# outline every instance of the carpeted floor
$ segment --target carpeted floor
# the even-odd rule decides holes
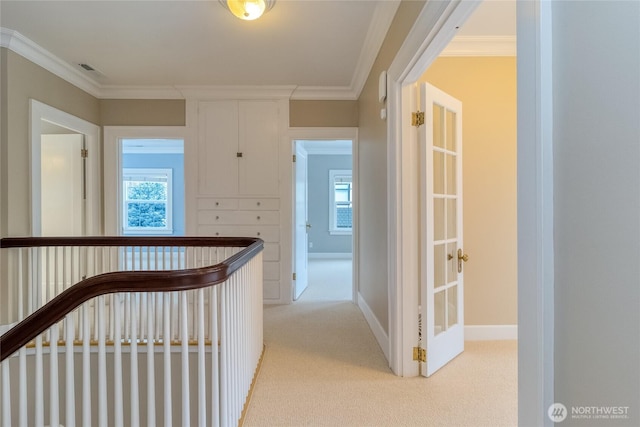
[[[310,288],[295,304],[281,306],[264,306],[266,348],[263,363],[245,419],[244,426],[485,426],[517,426],[517,345],[515,341],[467,342],[463,353],[430,378],[401,378],[394,375],[359,309],[349,301],[333,301],[322,297],[322,292]]]

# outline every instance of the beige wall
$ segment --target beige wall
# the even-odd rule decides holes
[[[100,102],[100,124],[103,126],[184,126],[186,123],[186,105],[185,100],[139,100],[117,99],[102,99]]]
[[[4,165],[0,171],[4,188],[0,195],[3,206],[10,206],[3,221],[6,225],[2,231],[3,236],[27,236],[31,234],[30,215],[30,182],[29,99],[34,99],[93,123],[99,124],[99,104],[97,99],[67,82],[11,51],[1,49],[5,52],[1,66],[3,76],[6,80],[6,91],[3,95],[7,100],[7,107],[2,124],[3,132],[6,131],[6,138],[2,140],[3,158],[12,160]]]
[[[426,81],[460,100],[463,105],[463,159],[464,249],[471,259],[465,265],[465,325],[494,325],[517,324],[517,241],[516,188],[516,57],[444,57],[436,60],[422,77],[421,81]]]
[[[359,180],[361,184],[359,188],[360,213],[358,219],[360,230],[360,270],[359,274],[360,294],[386,332],[388,333],[387,218],[387,122],[380,119],[380,109],[382,105],[378,100],[378,84],[380,72],[388,68],[418,15],[424,5],[424,1],[403,1],[400,5],[358,101],[359,107]]]
[[[0,149],[0,236],[27,236],[31,234],[30,211],[29,99],[34,99],[97,125],[141,125],[176,126],[185,124],[185,100],[100,100],[85,92],[8,49],[2,48],[0,52],[0,87],[2,91]]]
[[[289,127],[358,127],[358,101],[322,101],[292,100],[290,102]]]

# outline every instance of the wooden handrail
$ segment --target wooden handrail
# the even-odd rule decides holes
[[[62,238],[6,238],[0,240],[0,248],[55,246],[109,246],[208,247],[247,247],[222,262],[212,266],[179,270],[111,272],[98,275],[85,279],[62,292],[42,307],[20,322],[0,337],[0,361],[4,360],[44,331],[62,319],[69,313],[83,303],[98,296],[120,292],[172,292],[198,289],[222,283],[263,249],[263,240],[255,238],[149,237],[64,237]]]

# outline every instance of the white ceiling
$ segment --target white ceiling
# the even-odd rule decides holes
[[[109,91],[138,88],[164,88],[212,86],[286,86],[296,90],[302,99],[305,93],[317,93],[325,90],[346,98],[356,98],[369,72],[398,4],[392,0],[278,0],[274,8],[257,21],[241,21],[230,14],[217,0],[129,1],[63,1],[1,0],[0,5],[0,23],[3,28],[3,45],[17,46],[32,45],[46,56],[51,55],[56,66],[75,76],[96,95],[108,97]],[[460,35],[468,40],[466,47],[457,49],[459,55],[476,36],[511,38],[515,35],[515,0],[501,1],[487,0],[461,30]],[[82,63],[91,64],[97,72],[87,72],[78,66]]]

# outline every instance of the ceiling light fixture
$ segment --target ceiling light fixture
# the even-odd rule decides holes
[[[274,5],[276,0],[218,0],[234,15],[243,20],[255,20],[271,9]]]

